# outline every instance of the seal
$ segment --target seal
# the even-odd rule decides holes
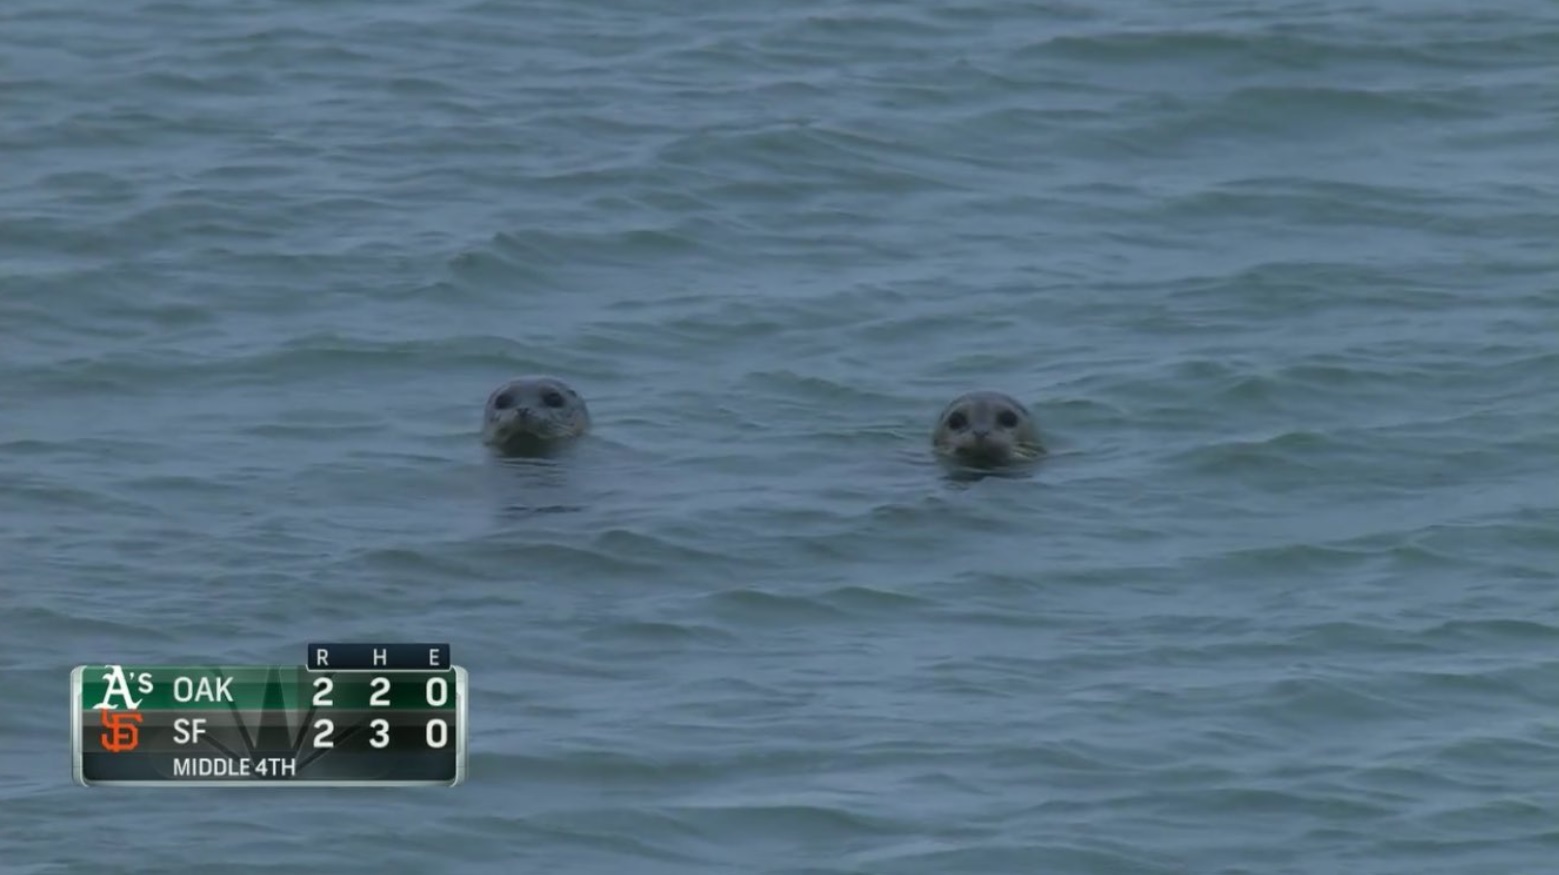
[[[584,400],[574,389],[559,379],[545,376],[530,376],[512,379],[493,390],[486,401],[482,430],[483,442],[499,453],[518,456],[543,455],[587,433],[590,427],[590,416]]]
[[[1001,392],[982,390],[963,394],[951,401],[940,413],[932,437],[933,449],[944,459],[978,467],[998,467],[1032,460],[1046,453],[1038,438],[1033,418],[1025,406],[1014,398]]]

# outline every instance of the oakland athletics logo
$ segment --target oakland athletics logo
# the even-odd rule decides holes
[[[109,671],[101,676],[107,681],[103,699],[93,709],[113,709],[117,707],[110,701],[116,696],[123,700],[126,710],[134,710],[140,707],[141,700],[132,698],[128,679],[122,665],[108,665]],[[144,675],[140,676],[142,693],[148,693],[151,688],[150,679]]]

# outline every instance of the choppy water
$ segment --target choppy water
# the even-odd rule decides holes
[[[0,868],[13,873],[697,873],[1529,873],[1553,870],[1559,836],[1559,9],[1549,2],[876,3],[282,2],[11,0],[0,7],[0,595]],[[297,663],[308,639],[449,640],[473,683],[471,779],[456,790],[111,790],[69,784],[67,671],[80,662]],[[924,454],[931,418],[951,394],[986,385],[1030,400],[1058,454],[1031,479],[949,483]],[[597,438],[551,468],[495,466],[476,444],[477,412],[493,384],[526,371],[563,375],[591,399]]]

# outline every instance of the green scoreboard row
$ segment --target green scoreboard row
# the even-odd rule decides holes
[[[193,784],[224,786],[295,785],[342,786],[385,785],[455,785],[464,779],[467,759],[468,683],[465,669],[448,664],[449,645],[311,645],[306,666],[185,666],[108,664],[77,666],[71,674],[73,775],[77,783],[87,786]]]

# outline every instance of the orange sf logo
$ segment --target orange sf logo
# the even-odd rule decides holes
[[[119,711],[106,709],[100,711],[102,725],[112,731],[100,734],[100,741],[106,750],[116,753],[135,750],[139,742],[139,729],[136,724],[142,723],[143,715],[136,711]]]

